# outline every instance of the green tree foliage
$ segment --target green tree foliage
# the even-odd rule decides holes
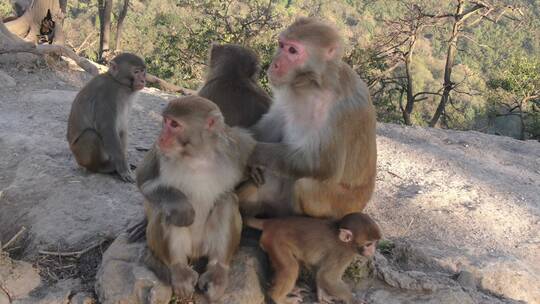
[[[428,1],[414,0],[366,0],[360,1],[338,0],[132,0],[124,25],[121,49],[139,54],[145,58],[150,72],[168,81],[187,88],[196,89],[204,79],[208,50],[212,43],[235,43],[251,47],[258,53],[261,60],[261,83],[267,88],[265,73],[274,52],[278,33],[298,16],[317,16],[336,25],[345,38],[346,46],[344,59],[369,84],[380,122],[404,123],[402,107],[407,103],[407,90],[406,68],[403,60],[397,60],[396,51],[383,51],[392,29],[388,24],[402,24],[419,12],[438,17],[434,23],[427,19],[416,36],[413,55],[410,61],[410,77],[413,97],[417,93],[410,117],[410,124],[426,126],[432,118],[441,99],[449,39],[452,28],[452,20],[441,16],[455,11],[457,0]],[[439,122],[441,128],[489,130],[488,123],[494,116],[504,114],[504,108],[497,99],[509,104],[525,95],[496,82],[518,74],[510,64],[516,60],[540,58],[540,2],[528,0],[492,0],[491,4],[508,4],[521,8],[512,12],[512,19],[494,15],[463,27],[459,38],[451,78],[453,88]],[[95,60],[99,44],[99,26],[97,0],[69,0],[65,27],[68,42],[79,54]],[[537,101],[527,101],[523,117],[526,132],[537,138]],[[114,0],[112,23],[114,30],[123,1]],[[478,1],[463,0],[466,10],[475,6]],[[2,9],[12,11],[3,0],[0,5],[0,14],[6,16]],[[398,37],[404,38],[411,34],[406,31]],[[401,28],[415,29],[415,23]],[[111,41],[116,39],[113,29]]]
[[[488,81],[488,87],[492,90],[488,99],[492,116],[503,116],[514,115],[519,117],[522,125],[521,134],[522,139],[529,137],[540,139],[540,58],[536,57],[531,57],[519,56],[511,59],[501,68],[497,72],[496,76]]]
[[[3,1],[1,2],[0,3],[0,17],[4,17],[8,16],[12,14],[13,10],[11,6],[8,1]]]

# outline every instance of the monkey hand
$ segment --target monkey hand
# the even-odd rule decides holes
[[[262,167],[254,166],[248,166],[247,168],[249,177],[257,187],[264,185],[265,181],[264,174],[264,170]]]
[[[173,202],[163,204],[164,208],[163,213],[164,219],[166,224],[172,225],[180,227],[190,226],[194,222],[195,216],[195,212],[193,208],[190,203],[186,201],[178,202],[171,203]]]
[[[261,143],[257,143],[248,160],[247,165],[254,168],[270,167],[273,158],[270,152],[270,148],[274,144],[266,143]]]

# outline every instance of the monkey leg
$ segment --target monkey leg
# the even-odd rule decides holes
[[[105,151],[102,139],[96,131],[92,129],[85,129],[74,143],[70,145],[72,151],[78,164],[90,171],[101,173],[111,173],[115,171],[115,166],[110,160],[110,158]]]
[[[332,182],[322,182],[309,178],[301,178],[294,183],[294,204],[296,209],[296,213],[308,215],[312,217],[327,218],[333,218],[337,219],[354,212],[361,212],[364,208],[371,194],[368,187],[359,186],[357,187],[350,187]]]
[[[321,266],[317,272],[316,278],[318,301],[321,303],[333,303],[334,298],[348,304],[352,303],[353,295],[346,283],[342,281],[342,276],[348,263],[343,266],[331,260],[327,260],[324,265]]]
[[[188,259],[192,252],[192,239],[190,230],[186,227],[180,227],[165,224],[159,212],[155,213],[148,213],[148,223],[146,231],[147,244],[156,259],[168,268],[168,278],[161,275],[160,279],[170,283],[175,294],[181,298],[187,298],[191,297],[195,290],[195,286],[198,278],[198,273],[191,268],[188,263]],[[159,276],[152,264],[146,263]]]
[[[236,194],[238,198],[241,203],[242,213],[247,216],[255,216],[261,209],[261,205],[258,199],[258,187],[252,181],[248,180],[239,185],[236,189]]]
[[[244,215],[251,216],[263,215],[273,217],[290,215],[295,214],[292,205],[292,185],[293,181],[290,179],[275,175],[270,172],[264,172],[264,177],[265,183],[257,187],[255,184],[249,182],[238,187],[237,192],[240,204],[240,209]]]
[[[185,227],[179,227],[172,225],[166,225],[168,228],[168,240],[169,262],[171,274],[171,284],[176,295],[182,299],[191,297],[195,290],[199,274],[191,268],[188,263],[188,258],[192,252],[192,238],[189,229]]]
[[[288,249],[286,245],[279,242],[271,242],[270,246],[266,246],[265,250],[268,254],[274,271],[273,285],[269,291],[269,295],[275,303],[279,304],[290,303],[296,303],[301,302],[301,296],[297,295],[290,297],[287,296],[294,290],[295,284],[299,274],[299,265],[292,252]]]
[[[228,284],[228,278],[230,262],[239,245],[240,241],[242,222],[240,213],[238,209],[238,203],[235,195],[231,193],[227,193],[219,199],[210,214],[205,227],[205,232],[206,241],[201,243],[203,255],[208,256],[208,263],[205,271],[199,278],[198,286],[200,289],[211,302],[217,301],[223,294]]]

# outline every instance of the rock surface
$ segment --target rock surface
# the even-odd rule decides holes
[[[106,251],[96,277],[96,293],[101,303],[168,303],[172,295],[171,288],[161,283],[153,273],[143,266],[142,261],[147,249],[144,242],[132,243],[126,243],[126,234],[121,234]],[[260,276],[265,273],[264,267],[260,261],[265,261],[263,252],[255,247],[242,246],[232,261],[229,285],[220,303],[227,304],[245,303],[256,304],[262,304],[264,300],[264,293],[262,289]],[[204,297],[196,296],[196,303],[205,303]]]
[[[0,303],[4,303],[15,300],[21,299],[29,296],[30,292],[41,284],[41,280],[37,269],[36,269],[29,263],[22,261],[16,261],[9,258],[4,252],[0,251]]]
[[[102,262],[96,277],[96,286],[95,290],[99,300],[102,304],[117,303],[149,303],[153,304],[164,303],[168,303],[172,295],[172,291],[170,287],[161,283],[154,274],[140,263],[145,253],[146,249],[145,243],[127,243],[127,234],[121,234],[111,245],[104,254]]]
[[[522,141],[479,133],[382,124],[378,124],[378,175],[375,195],[367,210],[381,226],[385,237],[397,244],[390,256],[375,261],[375,279],[364,280],[355,287],[356,297],[375,303],[449,303],[457,298],[464,303],[512,303],[516,301],[539,302],[540,242],[540,142]],[[3,70],[17,82],[13,88],[0,87],[0,227],[0,240],[5,243],[24,226],[28,229],[9,249],[10,254],[38,266],[39,250],[67,252],[83,250],[105,239],[114,239],[130,225],[142,218],[142,199],[133,185],[122,183],[113,176],[90,174],[78,168],[69,151],[65,138],[67,118],[72,101],[77,91],[90,77],[86,74],[69,70],[47,70],[40,66],[18,70],[3,64]],[[128,155],[131,164],[137,164],[154,141],[160,126],[159,112],[171,96],[152,89],[146,89],[140,94],[131,114]],[[88,283],[99,263],[91,263],[66,278],[46,279],[38,289],[43,294],[61,294],[58,284],[68,279],[84,278],[67,289],[72,291],[66,299],[72,300],[78,292],[93,292]],[[257,302],[261,294],[253,289],[251,295],[241,293],[239,287],[231,295]],[[241,269],[249,260],[234,265],[240,266],[231,279],[252,278],[247,273],[251,268]],[[465,270],[474,277],[457,279]],[[6,296],[0,293],[0,302]]]
[[[14,79],[5,72],[2,70],[0,70],[0,83],[7,88],[11,88],[16,86],[17,83],[16,83],[15,79]]]

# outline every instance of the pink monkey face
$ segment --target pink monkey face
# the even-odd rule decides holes
[[[174,150],[178,150],[181,146],[177,141],[178,139],[183,137],[184,133],[184,127],[182,123],[168,116],[163,116],[163,123],[162,130],[159,137],[158,142],[159,147],[161,151],[166,153]]]
[[[269,80],[274,84],[279,84],[287,81],[289,75],[296,70],[304,65],[308,57],[305,45],[298,41],[290,40],[280,37],[279,40],[279,48],[272,62],[268,71]]]

